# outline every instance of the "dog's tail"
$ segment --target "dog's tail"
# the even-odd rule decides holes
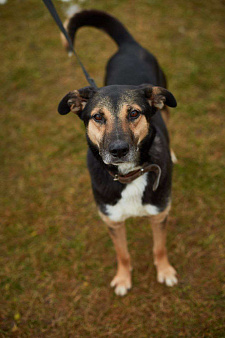
[[[110,15],[102,11],[96,10],[83,10],[83,11],[76,13],[69,19],[64,23],[72,42],[74,43],[76,33],[79,28],[83,26],[92,26],[101,29],[107,33],[111,38],[115,40],[115,41],[119,47],[126,43],[136,43],[134,39],[131,35],[121,23],[116,19]],[[68,43],[64,39],[63,43],[66,48],[70,51]]]

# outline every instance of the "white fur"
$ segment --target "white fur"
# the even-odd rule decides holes
[[[131,171],[132,171],[136,170],[140,168],[140,166],[136,167],[135,168],[134,164],[131,162],[127,163],[123,163],[118,165],[118,170],[120,173],[120,174],[124,175],[130,172]]]
[[[116,222],[120,222],[125,220],[130,217],[138,216],[142,216],[157,215],[160,211],[156,206],[148,204],[149,205],[142,205],[142,198],[145,188],[147,184],[147,172],[145,174],[136,179],[132,182],[128,184],[126,188],[122,191],[121,198],[116,205],[106,205],[106,209],[108,216],[112,221]]]
[[[68,8],[67,8],[65,12],[66,12],[67,17],[71,17],[76,13],[80,12],[81,11],[81,7],[80,9],[79,5],[75,4],[70,5]]]
[[[165,269],[160,269],[158,272],[157,277],[157,281],[160,283],[164,283],[164,281],[166,285],[171,287],[177,284],[178,282],[177,278],[176,277],[176,272],[174,268],[170,265],[169,265],[164,268]]]
[[[116,295],[121,296],[123,296],[127,294],[127,290],[128,290],[125,286],[121,285],[117,285],[119,286],[116,286],[115,291]]]

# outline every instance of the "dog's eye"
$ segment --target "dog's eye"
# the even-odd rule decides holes
[[[93,117],[94,120],[98,122],[102,122],[104,118],[99,112],[97,115],[96,113]]]
[[[140,112],[136,110],[133,110],[129,112],[128,118],[131,120],[137,119],[140,115]]]

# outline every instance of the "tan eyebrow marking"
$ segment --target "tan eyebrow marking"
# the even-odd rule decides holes
[[[103,115],[107,120],[109,120],[113,119],[113,115],[112,114],[108,109],[103,107],[104,108],[100,107],[96,107],[96,109],[95,107],[91,113],[92,118],[95,114],[99,113]]]

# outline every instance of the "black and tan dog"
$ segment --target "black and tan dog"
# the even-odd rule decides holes
[[[111,16],[103,12],[95,10],[85,10],[74,15],[67,23],[67,29],[73,42],[77,29],[83,26],[93,26],[103,30],[109,34],[120,47],[108,62],[105,82],[105,86],[97,90],[91,87],[87,87],[68,93],[61,101],[58,108],[59,113],[63,115],[71,111],[75,113],[84,121],[89,148],[87,158],[92,183],[93,193],[102,219],[109,226],[109,232],[114,244],[117,255],[118,266],[116,275],[110,285],[115,288],[115,294],[124,296],[131,287],[131,267],[130,258],[127,247],[125,227],[124,223],[127,218],[134,216],[148,216],[152,226],[154,243],[153,250],[158,282],[171,286],[177,283],[176,272],[168,260],[166,246],[166,222],[171,204],[172,163],[171,159],[168,133],[161,113],[168,111],[164,106],[176,107],[176,101],[173,95],[167,90],[165,77],[154,56],[139,45],[120,22]]]

